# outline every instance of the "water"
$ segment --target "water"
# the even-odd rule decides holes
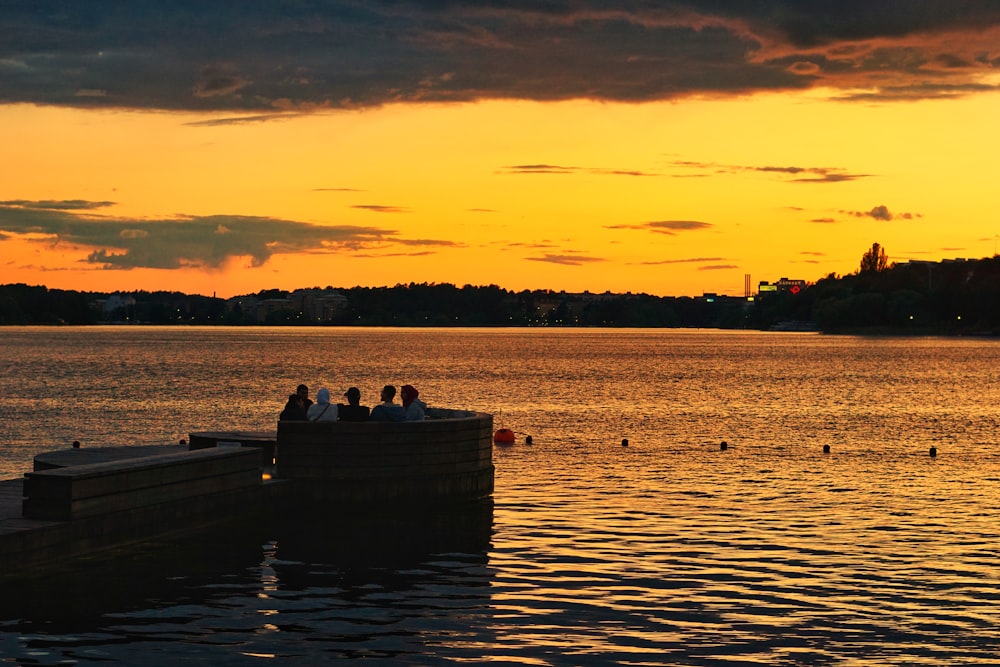
[[[1000,579],[997,562],[1000,462],[997,452],[1000,343],[975,339],[906,339],[705,331],[86,328],[6,328],[0,355],[0,471],[5,478],[23,474],[35,453],[65,445],[174,443],[194,430],[270,429],[287,395],[301,381],[339,393],[354,384],[370,404],[383,383],[414,383],[430,405],[483,410],[519,435],[516,445],[495,448],[495,504],[441,516],[401,515],[376,524],[351,517],[302,516],[309,528],[260,520],[195,537],[186,536],[82,562],[60,577],[7,581],[0,606],[0,654],[13,664],[335,664],[351,658],[404,665],[495,662],[514,665],[892,665],[995,664],[1000,645]]]

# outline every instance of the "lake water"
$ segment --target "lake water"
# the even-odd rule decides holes
[[[383,383],[415,384],[429,405],[480,410],[519,434],[515,445],[495,448],[496,488],[492,504],[439,516],[400,516],[382,524],[317,513],[298,522],[254,522],[82,562],[58,577],[6,581],[0,604],[0,664],[317,665],[362,658],[377,664],[497,663],[511,665],[888,665],[997,664],[1000,653],[1000,570],[998,564],[1000,485],[1000,340],[834,337],[806,334],[658,330],[218,328],[5,328],[0,333],[0,479],[29,471],[32,456],[79,440],[82,445],[176,443],[193,430],[272,429],[285,399],[300,381],[338,396],[352,384],[371,405]]]

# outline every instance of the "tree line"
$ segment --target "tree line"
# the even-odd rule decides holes
[[[116,292],[119,301],[127,297],[128,305],[108,311],[106,305],[113,294],[64,290],[20,284],[0,285],[0,325],[60,324],[79,325],[112,323],[214,325],[461,326],[566,326],[739,328],[746,321],[747,303],[743,298],[719,297],[716,301],[689,297],[659,297],[646,294],[580,294],[540,290],[509,291],[495,285],[458,287],[447,283],[408,283],[390,287],[310,288],[309,293],[342,295],[343,306],[320,321],[294,305],[294,293],[281,290],[265,290],[229,300],[165,291]],[[289,300],[287,307],[273,306]],[[260,304],[267,302],[265,315]]]
[[[756,326],[763,328],[788,320],[813,322],[818,330],[830,333],[1000,334],[1000,256],[976,260],[888,263],[884,248],[876,243],[863,255],[858,272],[843,276],[829,275],[796,294],[784,293],[770,294],[757,300],[752,320]]]
[[[772,329],[792,321],[828,333],[912,333],[917,334],[1000,333],[1000,257],[963,261],[888,263],[884,249],[876,244],[863,255],[858,272],[842,276],[831,274],[801,290],[761,293],[752,302],[742,297],[662,297],[645,294],[584,294],[537,290],[510,291],[494,285],[480,286],[427,283],[400,284],[391,287],[311,288],[309,292],[342,295],[341,306],[319,321],[294,305],[293,292],[272,289],[230,300],[172,292],[118,292],[118,298],[127,297],[128,306],[109,311],[106,306],[112,294],[53,289],[21,284],[0,285],[0,325],[47,324],[80,325],[110,323],[227,325],[446,326],[517,326]],[[271,302],[267,311],[247,305]]]

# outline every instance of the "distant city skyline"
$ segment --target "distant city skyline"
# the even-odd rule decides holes
[[[0,130],[5,166],[0,192],[0,281],[87,291],[172,290],[224,298],[266,290],[322,286],[386,286],[417,282],[670,296],[743,295],[748,273],[754,285],[784,276],[810,281],[857,270],[862,253],[878,241],[893,262],[996,255],[998,233],[996,179],[1000,108],[1000,5],[970,1],[755,3],[557,1],[550,3],[324,3],[207,4],[194,11],[172,3],[42,2],[0,5]]]

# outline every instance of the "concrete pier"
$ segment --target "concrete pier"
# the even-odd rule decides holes
[[[231,516],[259,508],[277,497],[280,483],[262,481],[256,450],[215,450],[199,453],[186,451],[139,455],[122,446],[119,459],[26,472],[25,479],[0,482],[0,555],[7,571],[36,568],[59,561],[164,535],[207,526]],[[97,458],[114,458],[112,451],[97,452]]]
[[[430,419],[412,422],[278,422],[275,478],[295,481],[288,490],[293,502],[345,504],[360,503],[434,503],[483,498],[493,493],[494,469],[492,461],[492,415],[457,410],[429,409]]]
[[[0,555],[6,572],[46,567],[57,562],[177,532],[190,531],[237,518],[263,514],[274,509],[301,517],[300,507],[308,507],[310,516],[322,506],[353,505],[360,511],[384,511],[426,503],[451,504],[487,500],[493,492],[492,416],[480,413],[439,409],[431,411],[432,418],[421,422],[280,422],[277,433],[236,431],[191,434],[191,445],[79,448],[39,454],[25,478],[0,482]]]

